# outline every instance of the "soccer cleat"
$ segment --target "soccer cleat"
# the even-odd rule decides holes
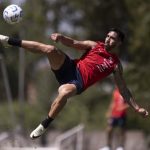
[[[111,150],[110,147],[106,146],[105,147],[98,149],[101,150]]]
[[[35,139],[41,136],[46,130],[41,123],[36,129],[31,132],[30,137],[31,139]]]
[[[1,42],[4,47],[8,47],[9,46],[8,42],[9,38],[8,36],[0,35],[0,44]]]

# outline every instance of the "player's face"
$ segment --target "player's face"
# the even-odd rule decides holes
[[[105,39],[105,48],[108,50],[110,50],[118,46],[120,42],[119,41],[117,33],[113,31],[110,31],[107,35]]]

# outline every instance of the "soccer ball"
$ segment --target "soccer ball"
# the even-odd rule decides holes
[[[3,13],[3,17],[6,22],[10,24],[14,24],[19,23],[22,19],[22,11],[23,13],[22,9],[17,5],[13,4],[8,6],[4,9]]]

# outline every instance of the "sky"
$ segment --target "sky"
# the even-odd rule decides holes
[[[11,4],[15,4],[20,5],[26,0],[10,0]],[[7,0],[5,0],[0,0],[0,2],[3,2]]]
[[[19,5],[25,1],[26,0],[10,0],[13,2],[11,3],[18,4]]]

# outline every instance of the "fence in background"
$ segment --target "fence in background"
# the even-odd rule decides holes
[[[59,148],[59,150],[83,150],[83,135],[84,125],[81,124],[68,131],[62,134],[56,138],[55,142],[55,146]]]

